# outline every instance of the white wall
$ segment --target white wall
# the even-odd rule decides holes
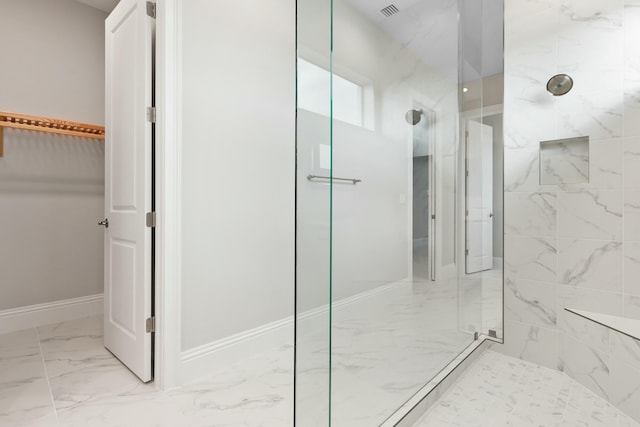
[[[0,272],[2,270],[0,310],[103,293],[103,230],[95,224],[103,215],[104,145],[99,141],[12,130],[5,130],[5,155],[0,160]],[[104,124],[104,27],[105,13],[70,0],[0,0],[0,38],[3,42],[0,76],[0,110],[99,124]]]
[[[182,3],[181,32],[181,144],[182,280],[181,286],[182,306],[181,346],[184,351],[293,315],[294,287],[295,101],[295,5],[294,0],[213,2],[206,0],[194,0]]]

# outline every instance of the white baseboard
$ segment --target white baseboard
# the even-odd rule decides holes
[[[0,334],[77,319],[94,315],[102,314],[104,310],[103,305],[103,294],[98,294],[89,296],[59,301],[4,310],[0,311]]]
[[[293,316],[252,329],[185,351],[181,353],[179,371],[177,376],[178,386],[182,386],[222,369],[241,359],[265,352],[288,343],[293,343],[294,331]]]
[[[243,358],[262,353],[287,344],[293,345],[294,335],[294,315],[289,317],[276,321],[185,351],[180,354],[180,365],[177,378],[179,386],[185,385],[225,367]],[[380,293],[387,292],[409,282],[405,279],[375,288],[335,302],[332,305],[334,310],[338,310]],[[329,304],[318,307],[304,312],[299,315],[299,319],[305,322],[304,328],[309,330],[326,327],[329,309]]]

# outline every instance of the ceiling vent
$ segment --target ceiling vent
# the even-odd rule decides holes
[[[379,11],[386,17],[390,17],[393,15],[397,14],[399,11],[399,9],[393,4],[391,4]]]

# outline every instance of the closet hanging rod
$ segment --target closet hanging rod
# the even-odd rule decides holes
[[[0,111],[0,157],[3,157],[3,140],[4,128],[11,128],[58,134],[78,137],[104,140],[105,136],[105,131],[104,127],[91,124],[82,123],[42,117]]]

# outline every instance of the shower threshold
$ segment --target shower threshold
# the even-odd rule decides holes
[[[477,339],[470,344],[453,360],[447,365],[429,382],[417,392],[395,412],[382,423],[380,427],[409,427],[414,425],[438,400],[477,359],[494,343],[499,343],[500,341],[486,335],[479,335]]]

